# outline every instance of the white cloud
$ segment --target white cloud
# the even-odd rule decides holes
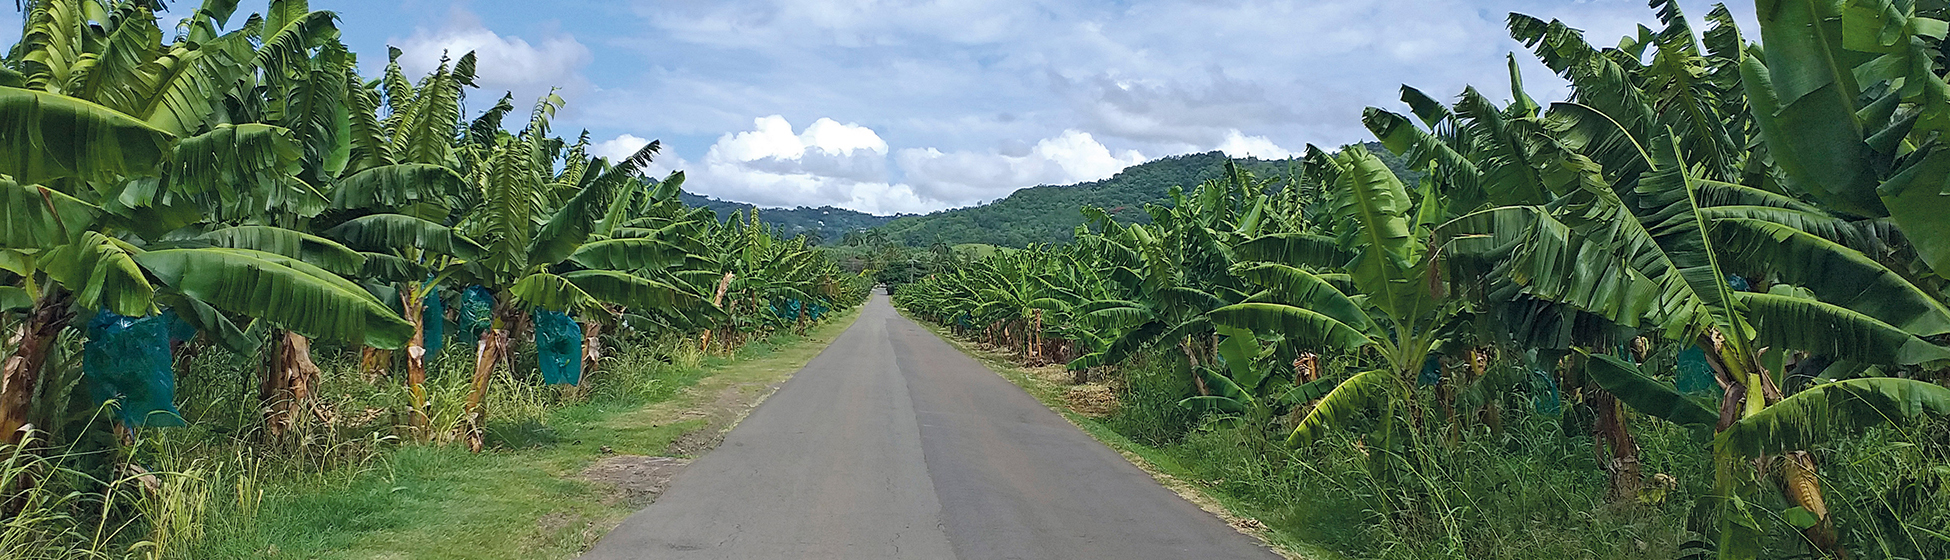
[[[606,137],[625,131],[662,135],[697,156],[692,186],[728,189],[721,196],[772,205],[857,203],[863,208],[937,209],[997,199],[1017,188],[1100,179],[1149,156],[1213,150],[1265,158],[1281,158],[1309,143],[1326,147],[1373,139],[1360,120],[1368,105],[1403,113],[1399,86],[1411,85],[1439,100],[1449,100],[1470,83],[1491,99],[1508,98],[1505,54],[1516,52],[1531,96],[1548,103],[1567,92],[1504,28],[1510,11],[1563,20],[1585,30],[1591,43],[1607,46],[1642,22],[1660,27],[1644,0],[1168,0],[1056,2],[1041,0],[712,0],[627,0],[643,31],[603,42],[592,76],[610,72],[629,77],[587,102],[588,121]],[[1703,30],[1709,0],[1679,0],[1696,29]],[[1756,38],[1751,4],[1730,4],[1749,39]]]
[[[620,161],[634,154],[650,142],[649,140],[626,133],[609,140],[593,143],[589,148],[589,153],[594,156],[607,158],[612,162]]]
[[[1134,149],[1115,153],[1086,132],[1070,130],[1018,150],[944,152],[936,148],[906,149],[890,154],[887,143],[870,127],[823,118],[798,131],[780,114],[753,119],[751,129],[721,136],[697,162],[672,157],[670,165],[687,172],[686,188],[701,194],[773,207],[830,205],[878,214],[926,212],[1002,197],[1020,187],[1038,184],[1066,184],[1105,178],[1145,159]],[[598,144],[597,152],[642,141],[626,134],[618,139]],[[905,180],[895,179],[894,162]]]
[[[525,107],[552,88],[562,88],[569,93],[579,93],[590,89],[590,83],[580,72],[594,60],[590,50],[570,35],[564,34],[544,38],[537,44],[517,36],[503,36],[485,27],[478,16],[455,5],[439,29],[417,28],[411,36],[393,42],[404,52],[399,63],[411,79],[435,70],[443,53],[455,61],[469,51],[477,54],[477,82],[483,92],[497,98],[504,92],[513,92],[518,107]]]
[[[1002,197],[1019,188],[1041,184],[1067,184],[1106,178],[1127,167],[1145,161],[1144,155],[1131,149],[1116,155],[1088,133],[1068,129],[1056,137],[1043,139],[1021,156],[998,152],[981,153],[964,151],[946,153],[934,148],[900,150],[898,158],[900,167],[920,193],[953,206],[967,205]]]
[[[1277,145],[1265,136],[1246,136],[1237,129],[1228,130],[1224,141],[1218,145],[1217,149],[1234,158],[1256,157],[1262,159],[1283,159],[1294,156],[1294,152],[1285,149]]]
[[[941,207],[939,201],[925,200],[910,187],[890,181],[887,166],[888,145],[872,128],[822,117],[796,134],[790,122],[779,114],[753,119],[752,129],[722,136],[709,148],[702,159],[685,167],[687,189],[703,194],[766,206],[811,206],[832,205],[878,214],[926,211]]]

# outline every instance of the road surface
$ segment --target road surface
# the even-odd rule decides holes
[[[857,322],[726,436],[721,446],[691,464],[652,505],[630,517],[583,556],[585,560],[684,559],[766,560],[773,559],[1117,559],[1121,560],[1278,559],[1257,542],[1170,491],[1021,390],[894,311],[885,296],[874,295]]]

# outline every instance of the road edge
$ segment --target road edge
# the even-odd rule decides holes
[[[1196,483],[1182,467],[1159,460],[1160,451],[1130,440],[1106,427],[1089,416],[1076,412],[1064,398],[1061,386],[1031,374],[1006,355],[982,349],[977,344],[952,335],[944,328],[921,320],[896,307],[896,312],[919,325],[952,347],[973,359],[995,374],[1021,389],[1086,434],[1116,452],[1128,462],[1145,472],[1162,486],[1225,522],[1236,531],[1257,539],[1264,547],[1289,560],[1339,560],[1342,556],[1317,546],[1296,540],[1269,529],[1265,523],[1244,510],[1234,499],[1214,492]]]

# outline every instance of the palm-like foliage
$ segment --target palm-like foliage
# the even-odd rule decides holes
[[[1601,442],[1627,459],[1634,445],[1614,400],[1656,418],[1715,427],[1717,537],[1724,557],[1754,557],[1763,530],[1752,508],[1761,486],[1749,459],[1770,456],[1792,501],[1816,518],[1805,537],[1825,553],[1841,551],[1807,449],[1862,426],[1941,413],[1941,389],[1920,380],[1950,361],[1943,256],[1944,167],[1936,164],[1949,89],[1934,51],[1945,39],[1939,7],[1872,0],[1760,1],[1764,51],[1745,41],[1726,8],[1715,6],[1699,34],[1674,2],[1654,1],[1660,24],[1609,48],[1593,47],[1570,25],[1512,14],[1510,32],[1573,87],[1569,100],[1544,106],[1527,97],[1511,60],[1512,103],[1498,105],[1470,88],[1449,104],[1405,86],[1406,116],[1371,108],[1362,119],[1388,149],[1404,157],[1419,184],[1406,185],[1359,147],[1307,154],[1281,192],[1263,199],[1252,189],[1202,192],[1152,211],[1153,225],[1118,224],[1086,208],[1098,231],[1069,248],[1037,249],[1082,263],[1049,271],[992,258],[902,289],[897,302],[935,320],[993,325],[1009,316],[979,317],[979,309],[1017,309],[1045,284],[1072,287],[1085,303],[1060,305],[1074,320],[1037,329],[1091,342],[1094,351],[1072,367],[1116,366],[1146,348],[1187,358],[1202,390],[1185,404],[1232,415],[1266,403],[1264,356],[1238,360],[1256,346],[1380,359],[1380,368],[1349,375],[1294,425],[1290,442],[1302,443],[1372,412],[1381,412],[1383,443],[1402,428],[1394,418],[1416,418],[1415,374],[1437,354],[1535,354],[1537,367],[1552,368],[1568,353],[1566,374],[1592,380],[1585,397],[1598,411]],[[1632,340],[1704,348],[1726,395],[1718,408],[1680,392],[1650,366],[1609,354]],[[1213,224],[1248,215],[1204,210],[1262,206],[1259,231],[1241,236]]]
[[[394,49],[384,76],[369,82],[357,74],[354,56],[338,42],[337,17],[298,0],[275,0],[231,29],[236,2],[210,0],[190,14],[167,44],[148,2],[28,1],[22,40],[7,52],[0,82],[0,201],[0,305],[28,319],[10,347],[0,425],[6,434],[33,419],[37,380],[51,346],[75,314],[101,309],[134,317],[171,309],[232,352],[256,353],[268,328],[279,345],[264,389],[274,420],[309,391],[307,338],[321,337],[381,348],[407,347],[408,385],[418,392],[426,353],[419,305],[455,280],[487,285],[501,296],[494,349],[505,351],[507,327],[530,308],[583,314],[592,341],[616,314],[660,319],[642,325],[690,330],[725,319],[695,293],[684,270],[716,268],[710,215],[689,212],[675,202],[682,174],[658,183],[637,176],[658,145],[616,163],[586,156],[587,136],[573,145],[549,136],[548,121],[562,100],[545,96],[519,132],[501,130],[512,105],[506,97],[471,122],[462,120],[466,88],[474,87],[477,58],[466,53],[414,83],[402,75]],[[855,304],[865,292],[804,246],[778,241],[760,230],[739,245],[758,245],[742,275],[768,296],[813,294],[836,306]],[[484,373],[500,362],[498,352],[478,364]]]

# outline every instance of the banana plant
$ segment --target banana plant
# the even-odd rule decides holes
[[[613,197],[655,156],[661,146],[653,141],[602,174],[584,177],[578,191],[558,208],[545,207],[545,190],[557,156],[548,133],[549,120],[563,101],[552,92],[539,99],[525,128],[517,135],[499,137],[491,147],[479,146],[467,157],[475,163],[466,175],[466,182],[482,194],[478,205],[459,221],[459,229],[484,245],[483,259],[467,263],[467,276],[498,295],[491,328],[483,332],[476,351],[477,362],[465,415],[465,438],[471,450],[479,451],[485,443],[484,400],[493,369],[507,354],[510,330],[530,308],[603,317],[611,314],[605,303],[631,308],[711,307],[698,296],[683,288],[627,272],[636,269],[667,266],[684,258],[657,250],[668,246],[646,238],[616,238],[591,241],[592,233],[604,216]]]
[[[1234,248],[1244,261],[1233,272],[1261,288],[1245,302],[1218,308],[1208,314],[1217,325],[1243,329],[1305,351],[1375,352],[1384,367],[1356,374],[1335,384],[1294,428],[1286,443],[1296,446],[1312,443],[1330,431],[1350,426],[1364,413],[1380,414],[1379,442],[1389,450],[1401,444],[1399,420],[1412,414],[1413,386],[1426,357],[1440,339],[1441,328],[1458,310],[1439,284],[1431,282],[1435,254],[1426,250],[1428,231],[1415,228],[1410,219],[1415,205],[1401,181],[1377,158],[1359,146],[1349,146],[1320,167],[1330,174],[1332,214],[1339,223],[1335,245],[1323,245],[1316,238],[1274,235],[1264,236]],[[1356,290],[1352,297],[1309,269],[1346,271]]]
[[[1200,367],[1195,373],[1208,394],[1190,397],[1180,401],[1179,406],[1196,411],[1220,414],[1233,418],[1244,418],[1255,424],[1263,424],[1284,410],[1320,399],[1338,382],[1331,379],[1284,383],[1273,372],[1282,360],[1271,359],[1277,356],[1276,348],[1263,346],[1251,332],[1231,327],[1219,327],[1216,332],[1224,338],[1217,345],[1220,367]]]
[[[1213,327],[1207,316],[1212,310],[1246,300],[1245,285],[1232,274],[1233,245],[1277,230],[1269,211],[1268,184],[1229,162],[1222,177],[1200,185],[1188,196],[1175,187],[1168,195],[1172,205],[1146,205],[1153,224],[1118,224],[1099,208],[1083,208],[1086,218],[1100,230],[1099,234],[1080,236],[1080,244],[1103,265],[1095,274],[1107,280],[1110,295],[1072,309],[1082,327],[1100,332],[1093,352],[1070,362],[1069,369],[1077,370],[1117,363],[1146,346],[1161,343],[1180,346],[1195,369],[1215,356],[1216,344],[1208,343]]]
[[[201,307],[265,319],[305,335],[395,347],[405,340],[406,326],[358,286],[327,270],[291,256],[247,248],[151,246],[139,238],[125,239],[117,218],[95,201],[113,185],[149,181],[176,171],[207,173],[207,169],[164,169],[164,155],[178,148],[177,138],[125,114],[70,97],[14,88],[0,88],[0,111],[16,124],[0,132],[0,143],[10,147],[0,166],[0,190],[5,192],[8,226],[0,240],[9,270],[35,302],[14,357],[8,360],[6,395],[0,398],[0,425],[10,440],[26,422],[49,345],[77,309],[106,309],[122,315],[141,316],[158,311],[159,299],[192,306],[184,317],[216,317]],[[297,232],[259,231],[249,235],[218,236],[205,242],[229,240],[250,246],[276,235],[290,241]],[[47,138],[72,138],[81,143],[49,143]],[[14,177],[32,177],[39,183],[26,183]]]
[[[1950,331],[1950,310],[1924,289],[1860,252],[1787,224],[1701,206],[1702,193],[1712,188],[1737,194],[1748,188],[1693,178],[1671,134],[1648,141],[1647,172],[1635,180],[1635,196],[1665,203],[1635,215],[1600,182],[1552,209],[1512,207],[1482,211],[1444,226],[1445,233],[1474,231],[1452,242],[1459,252],[1508,255],[1506,271],[1535,295],[1565,302],[1621,322],[1647,321],[1679,341],[1694,341],[1711,350],[1708,355],[1727,392],[1716,423],[1728,443],[1716,444],[1722,551],[1738,555],[1757,550],[1760,531],[1747,507],[1758,487],[1751,469],[1736,468],[1742,459],[1723,449],[1744,444],[1725,429],[1757,414],[1784,398],[1759,349],[1794,350],[1865,364],[1914,365],[1950,360],[1950,349],[1924,340]],[[1699,412],[1647,385],[1630,365],[1599,357],[1592,372],[1606,386],[1631,389],[1618,395],[1640,411],[1678,421],[1699,421]],[[1807,531],[1809,539],[1825,551],[1839,546],[1805,454],[1789,459],[1802,466],[1788,470],[1792,497],[1819,521]],[[1783,288],[1762,294],[1732,290],[1726,280],[1734,269],[1749,277],[1774,280]]]

